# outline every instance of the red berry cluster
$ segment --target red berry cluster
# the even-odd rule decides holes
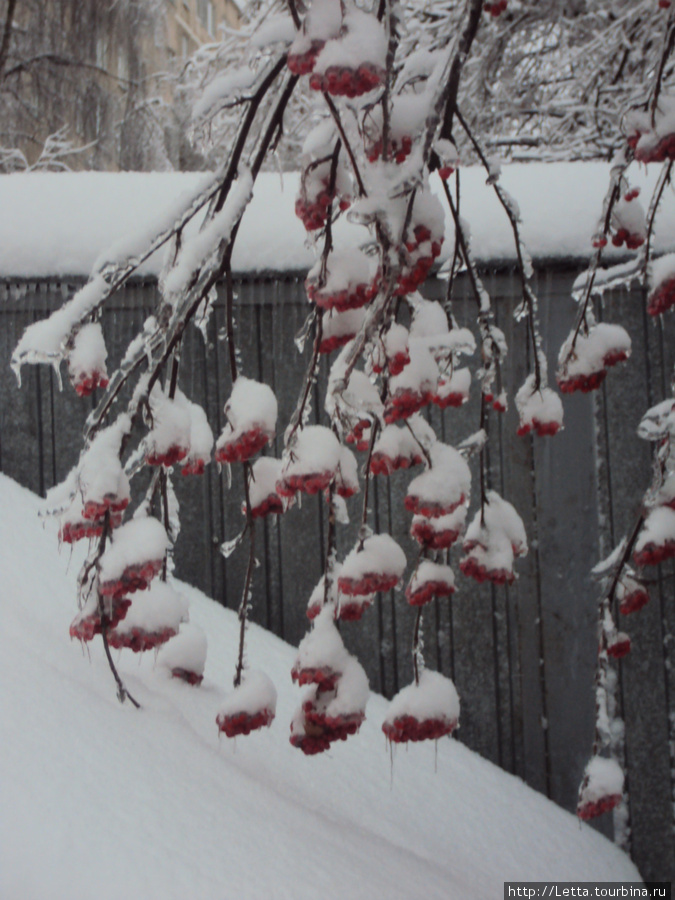
[[[466,544],[464,548],[468,555],[460,561],[460,569],[464,575],[472,578],[480,583],[487,581],[496,585],[512,584],[515,579],[515,575],[512,570],[503,568],[490,568],[474,556],[471,555],[471,550]]]
[[[579,804],[577,811],[578,817],[586,821],[599,816],[615,808],[621,801],[621,795],[617,794],[610,794],[593,801],[589,801]]]
[[[283,514],[284,510],[284,505],[280,496],[276,493],[270,493],[266,498],[261,501],[258,505],[251,508],[251,516],[254,518],[262,518],[271,515]],[[242,510],[245,514],[245,504],[242,504]]]
[[[91,538],[100,537],[103,531],[104,523],[104,519],[90,520],[82,519],[66,522],[59,528],[59,540],[68,543],[74,543],[84,538]],[[112,513],[110,516],[110,528],[116,528],[121,524],[122,518],[122,513]]]
[[[502,413],[506,412],[507,407],[505,400],[505,393],[503,392],[497,395],[488,390],[483,393],[483,395],[485,402],[492,405],[493,409],[497,412]]]
[[[338,291],[331,290],[330,287],[322,287],[317,282],[306,280],[305,287],[308,298],[323,310],[335,310],[339,312],[362,307],[371,301],[376,295],[378,291],[378,285],[376,281],[370,284],[361,283],[349,285],[345,288]]]
[[[117,497],[116,495],[108,494],[100,502],[89,500],[85,500],[83,508],[83,518],[89,520],[102,520],[109,510],[111,517],[123,512],[129,504],[129,497]]]
[[[458,501],[450,504],[437,501],[411,493],[409,489],[404,501],[405,508],[412,513],[430,518],[438,518],[451,513],[467,501],[463,493]]]
[[[454,174],[455,170],[454,166],[446,165],[441,165],[438,169],[438,173],[442,180],[446,181]]]
[[[644,607],[648,603],[650,598],[646,588],[636,583],[635,588],[624,593],[619,602],[619,610],[622,614],[627,615],[637,611]]]
[[[425,406],[432,402],[434,394],[430,391],[419,391],[412,388],[401,388],[389,396],[386,404],[384,417],[386,423],[391,424],[409,417],[420,410]]]
[[[177,630],[170,628],[165,628],[158,631],[150,632],[138,627],[125,631],[111,630],[108,635],[109,645],[116,649],[127,648],[136,653],[151,650],[165,643],[177,634]]]
[[[69,628],[70,637],[84,642],[92,640],[96,634],[100,634],[102,630],[100,612],[96,611],[86,616],[78,615]],[[132,601],[123,597],[113,598],[107,617],[108,628],[113,628],[125,617]]]
[[[200,458],[195,458],[187,461],[181,468],[181,474],[185,476],[192,475],[203,475],[207,461]]]
[[[484,5],[485,12],[494,17],[497,17],[503,13],[507,8],[508,0],[496,0],[496,2],[486,2]]]
[[[571,393],[578,390],[584,393],[587,393],[600,387],[607,375],[607,370],[603,368],[601,370],[587,374],[581,374],[566,378],[557,378],[558,386],[563,393]]]
[[[311,169],[303,173],[300,194],[295,201],[295,213],[302,221],[307,231],[314,231],[323,228],[326,224],[331,203],[336,199],[336,191],[329,191],[330,178],[328,173],[322,178],[309,178],[310,173],[315,174]],[[343,196],[339,201],[339,208],[344,211],[350,207],[350,200]]]
[[[435,260],[440,255],[443,238],[432,238],[432,234],[428,227],[422,224],[417,224],[413,230],[413,237],[405,243],[406,258],[402,266],[395,293],[400,296],[414,292],[427,278]]]
[[[350,98],[361,96],[381,86],[385,78],[385,71],[369,63],[363,63],[355,69],[347,66],[329,66],[324,73],[312,72],[309,81],[310,88],[316,91],[326,92],[334,96],[344,96]]]
[[[399,139],[390,139],[390,150],[391,158],[398,164],[403,163],[409,155],[412,149],[412,137],[408,135],[404,135]],[[377,161],[382,154],[383,148],[382,138],[380,138],[369,146],[367,152],[368,160],[372,163]]]
[[[467,395],[460,391],[448,391],[447,394],[444,390],[448,382],[447,378],[440,377],[436,393],[432,397],[432,402],[440,408],[443,409],[450,407],[457,408],[461,407],[468,399]]]
[[[447,581],[439,580],[427,580],[414,590],[411,581],[406,590],[406,597],[410,605],[417,607],[428,604],[435,597],[447,597],[452,595],[455,591],[454,586]]]
[[[389,374],[393,377],[401,373],[406,366],[410,363],[410,356],[407,349],[395,353],[395,354],[387,358],[387,365]]]
[[[78,396],[83,397],[88,396],[97,388],[105,389],[109,385],[109,380],[106,373],[96,369],[89,373],[84,372],[79,374],[77,378],[71,382]]]
[[[622,227],[617,230],[612,236],[612,244],[616,247],[620,247],[625,243],[627,249],[637,249],[645,243],[645,238],[642,234],[632,233],[627,229]]]
[[[370,443],[370,433],[371,423],[370,419],[359,419],[352,427],[345,439],[348,444],[354,445],[356,450],[360,452],[364,452],[368,450]]]
[[[182,460],[188,455],[188,448],[174,444],[173,443],[168,449],[162,452],[152,451],[146,454],[146,462],[148,465],[159,466],[163,465],[169,467]]]
[[[523,436],[529,433],[533,430],[539,436],[552,436],[558,433],[561,427],[561,423],[557,421],[543,421],[534,416],[530,422],[524,422],[518,427],[517,432],[518,436]]]
[[[339,335],[333,335],[327,338],[322,339],[317,350],[319,354],[329,354],[342,347],[355,337],[356,332],[352,333],[346,333]]]
[[[394,588],[399,580],[397,576],[390,573],[373,571],[365,574],[358,579],[342,576],[338,578],[338,586],[341,593],[348,595],[369,595],[378,592],[385,592]]]
[[[675,133],[666,135],[656,142],[649,142],[646,146],[638,147],[638,143],[645,132],[636,129],[627,139],[628,144],[634,151],[635,159],[640,162],[646,163],[655,162],[663,162],[667,160],[675,160]]]
[[[411,715],[402,715],[389,722],[385,721],[382,728],[388,740],[397,743],[412,741],[435,740],[452,733],[457,725],[457,720],[450,720],[444,717],[419,719]]]
[[[563,393],[571,393],[578,390],[583,393],[587,393],[598,388],[602,384],[606,377],[608,368],[613,366],[628,359],[628,354],[623,350],[618,349],[608,351],[603,358],[603,368],[597,370],[589,373],[580,373],[570,376],[558,375],[557,380],[558,386]]]
[[[459,539],[461,532],[461,528],[453,529],[443,528],[439,529],[435,527],[433,519],[423,518],[418,518],[413,520],[410,532],[412,537],[423,546],[433,549],[447,549]]]
[[[171,669],[172,677],[182,680],[191,685],[196,686],[200,685],[203,680],[203,675],[197,673],[180,667],[175,667]]]
[[[290,743],[300,749],[307,755],[314,755],[329,749],[330,744],[338,740],[346,740],[348,736],[357,733],[364,719],[363,712],[334,716],[328,716],[325,711],[326,701],[323,697],[317,695],[317,699],[307,699],[303,705],[304,729],[291,734]]]
[[[648,543],[638,552],[634,553],[633,557],[637,566],[658,565],[666,561],[675,555],[675,541],[671,540],[666,541],[658,544],[653,542]]]
[[[331,470],[327,470],[322,472],[314,472],[286,475],[277,483],[276,488],[278,494],[282,497],[293,497],[298,491],[313,495],[328,489],[334,477],[335,473]]]
[[[163,558],[129,566],[125,569],[120,578],[100,583],[99,587],[100,593],[104,596],[120,597],[124,594],[146,589],[152,580],[162,569]]]
[[[245,712],[245,711],[229,714],[219,714],[216,719],[219,731],[223,732],[228,738],[232,738],[242,735],[247,735],[254,731],[270,725],[274,718],[274,713],[269,709],[265,708],[254,713]]]
[[[370,470],[373,475],[391,475],[393,471],[401,469],[407,469],[423,462],[423,457],[416,453],[410,456],[404,455],[399,455],[392,457],[383,451],[375,451],[371,457]]]
[[[661,283],[650,295],[648,301],[647,312],[652,316],[656,316],[662,314],[675,305],[675,276]]]
[[[310,667],[299,666],[296,664],[291,671],[292,680],[301,686],[311,684],[316,684],[319,690],[324,691],[334,690],[341,675],[341,673],[334,670],[328,666]]]
[[[372,595],[356,595],[349,597],[341,597],[340,602],[337,609],[335,618],[344,621],[359,621],[362,617],[364,613],[372,604],[374,599]]]
[[[607,652],[609,656],[618,659],[625,657],[630,652],[631,646],[630,636],[622,632],[618,632],[611,636],[607,643]]]
[[[218,443],[215,455],[216,461],[220,463],[228,463],[243,462],[249,460],[265,447],[271,438],[270,433],[259,425],[255,425],[245,431],[236,435],[232,440],[226,440]]]
[[[318,55],[325,45],[325,41],[316,39],[311,42],[310,48],[306,52],[294,54],[289,52],[287,59],[287,66],[293,74],[300,76],[309,74],[313,71]]]

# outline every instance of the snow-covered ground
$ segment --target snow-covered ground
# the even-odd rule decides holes
[[[39,498],[0,475],[0,571],[2,626],[0,633],[0,798],[0,896],[5,900],[154,900],[224,900],[402,898],[487,898],[501,897],[504,880],[637,880],[639,876],[627,857],[594,831],[452,739],[395,751],[392,765],[381,728],[387,702],[373,695],[360,733],[320,757],[306,757],[288,743],[289,723],[300,696],[289,675],[296,651],[256,626],[249,630],[249,661],[272,676],[279,693],[277,718],[270,729],[233,742],[218,738],[215,717],[231,683],[236,645],[237,619],[193,588],[180,586],[191,603],[190,615],[209,635],[205,683],[198,690],[177,682],[153,667],[153,655],[120,654],[119,669],[143,710],[119,704],[98,638],[88,654],[68,638],[68,626],[76,611],[74,584],[81,553],[58,552],[54,526],[38,522]]]
[[[144,249],[150,238],[173,221],[176,213],[213,178],[201,173],[86,173],[35,173],[0,176],[0,277],[27,277],[87,276],[96,262],[119,257],[133,249]],[[516,201],[521,213],[525,243],[534,258],[586,258],[592,251],[591,240],[597,228],[609,182],[609,164],[599,162],[512,164],[504,167],[500,182]],[[306,241],[305,227],[293,211],[300,178],[297,173],[278,174],[264,173],[257,180],[251,202],[244,215],[233,253],[233,267],[236,272],[306,271],[316,260]],[[470,226],[473,254],[480,260],[515,260],[515,249],[510,225],[480,167],[462,169],[462,215]],[[674,249],[675,205],[672,195],[665,194],[656,223],[655,248],[658,253]],[[337,246],[353,251],[355,240],[370,237],[365,229],[339,221],[334,236]],[[658,172],[635,163],[629,170],[630,185],[641,188],[643,197],[649,197]],[[447,211],[441,261],[453,252],[453,224]],[[161,251],[140,267],[140,274],[158,274],[164,255]],[[435,177],[432,189],[440,195],[440,181]],[[617,253],[608,247],[609,260]]]

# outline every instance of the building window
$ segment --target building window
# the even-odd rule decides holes
[[[215,32],[215,15],[214,6],[211,0],[207,0],[207,30],[210,36],[214,36]]]

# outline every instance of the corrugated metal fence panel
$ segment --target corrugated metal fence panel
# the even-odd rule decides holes
[[[606,317],[628,323],[637,350],[633,361],[596,396],[573,396],[565,401],[566,427],[554,440],[516,437],[517,413],[491,417],[490,484],[518,507],[532,540],[531,553],[519,566],[520,577],[511,588],[499,589],[458,579],[458,590],[450,602],[436,603],[425,613],[424,636],[427,662],[453,677],[463,700],[460,740],[570,809],[574,808],[579,778],[589,751],[594,718],[592,687],[596,649],[596,592],[587,575],[601,553],[627,529],[650,472],[649,448],[634,436],[637,420],[646,406],[664,396],[674,349],[652,323],[646,323],[634,295],[614,297]],[[646,878],[669,878],[673,868],[671,778],[668,750],[668,711],[672,710],[675,687],[666,654],[675,626],[673,567],[663,567],[650,606],[629,623],[636,650],[621,666],[621,696],[626,717],[634,856]],[[1,305],[0,468],[40,494],[64,476],[77,459],[88,406],[67,389],[59,394],[53,372],[25,367],[21,392],[8,372],[8,359],[26,324],[58,305],[69,286],[39,284],[6,288]],[[296,645],[307,629],[306,602],[322,568],[325,540],[325,504],[318,498],[304,498],[302,506],[258,525],[253,618]],[[269,382],[278,397],[280,430],[273,449],[280,452],[282,430],[296,404],[310,347],[300,359],[293,341],[308,311],[301,282],[244,282],[237,285],[236,319],[243,374]],[[182,532],[176,548],[177,573],[229,607],[237,607],[244,579],[245,553],[237,551],[225,561],[218,548],[242,529],[240,473],[232,471],[232,489],[212,465],[204,477],[176,478],[176,491],[182,510]],[[390,696],[411,680],[410,649],[413,613],[399,592],[380,597],[362,622],[343,626],[345,641],[364,663],[374,689]],[[206,343],[197,329],[189,329],[183,348],[180,387],[204,406],[216,433],[223,427],[223,407],[231,388],[222,297],[208,322]],[[545,271],[538,276],[542,327],[550,371],[576,311],[568,295],[573,273]],[[120,360],[127,342],[153,306],[156,291],[152,284],[130,285],[105,318],[111,369]],[[525,377],[526,331],[511,316],[519,298],[517,280],[501,273],[486,278],[513,356],[506,386],[512,396]],[[370,516],[375,529],[389,529],[413,560],[417,548],[408,533],[410,518],[402,506],[409,475],[400,472],[389,479],[375,479]],[[479,427],[478,397],[461,409],[428,413],[446,441],[456,442]],[[358,525],[361,497],[348,501],[352,523],[338,532],[340,553],[350,550]],[[460,292],[454,311],[460,325],[473,323],[473,300]],[[320,395],[327,372],[323,364],[311,414],[320,421]],[[430,283],[430,295],[441,296],[443,285]],[[641,352],[643,334],[647,334],[649,353]]]

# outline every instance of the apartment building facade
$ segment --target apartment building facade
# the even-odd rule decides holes
[[[4,149],[5,171],[37,164],[49,136],[61,130],[62,138],[76,151],[60,158],[70,168],[145,170],[170,168],[193,168],[200,164],[185,140],[186,111],[174,107],[176,79],[188,58],[200,47],[217,41],[225,29],[237,29],[243,17],[234,0],[126,0],[106,6],[91,0],[30,0],[18,5],[6,67],[0,75],[0,152]]]

